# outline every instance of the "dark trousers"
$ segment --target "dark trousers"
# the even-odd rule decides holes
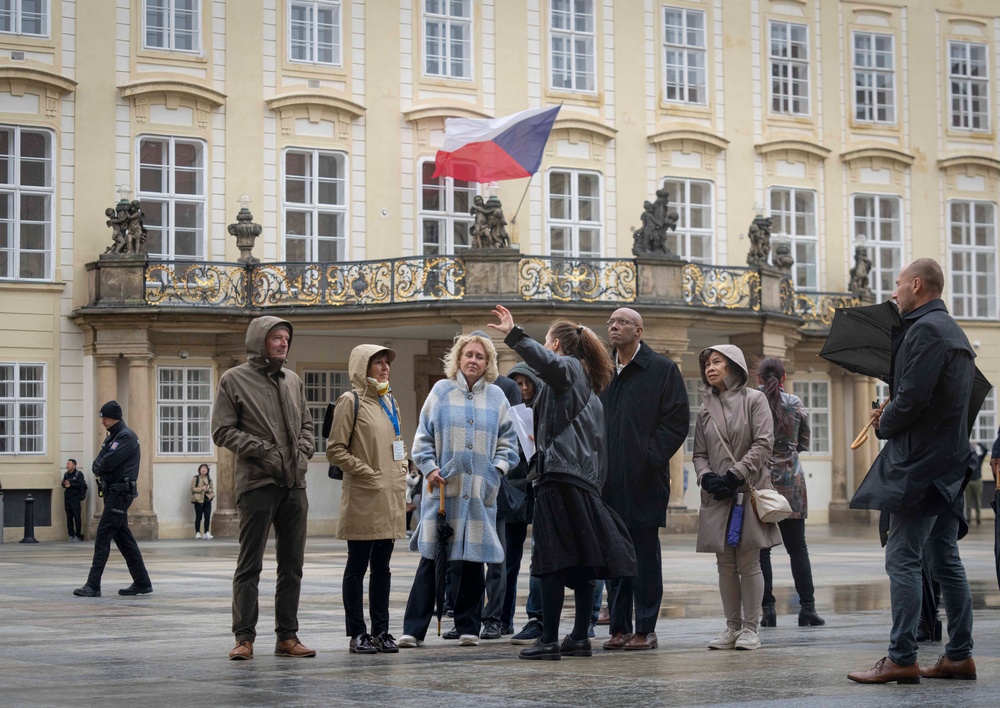
[[[809,556],[805,536],[805,519],[786,519],[777,523],[784,546],[789,556],[794,585],[801,604],[814,603],[814,587]],[[764,583],[763,605],[775,605],[772,581],[771,548],[765,548],[760,550],[760,562]]]
[[[94,555],[91,569],[86,584],[94,589],[100,589],[102,576],[110,554],[110,545],[113,540],[124,558],[134,583],[139,586],[150,587],[151,582],[143,561],[138,545],[128,525],[127,511],[132,502],[132,497],[110,494],[105,496],[105,506],[96,531]]]
[[[513,626],[517,591],[517,583],[523,555],[524,544],[527,536],[527,524],[523,522],[508,521],[506,525],[506,555],[505,559],[506,573],[506,585],[503,604],[503,609],[501,615],[502,623],[507,626]]]
[[[486,575],[485,586],[486,602],[483,614],[485,619],[503,624],[506,622],[506,617],[503,613],[505,604],[507,580],[506,574],[506,519],[497,519],[496,524],[497,533],[504,553],[505,559],[499,562],[486,564]]]
[[[371,620],[372,634],[376,636],[388,631],[389,619],[389,605],[391,582],[390,561],[394,546],[394,539],[382,539],[380,540],[347,540],[348,556],[343,575],[342,594],[346,618],[346,627],[347,635],[352,637],[367,633],[367,627],[365,623],[363,601],[364,590],[363,583],[365,574],[370,566],[369,589],[369,609]]]
[[[67,528],[69,537],[82,539],[81,500],[77,499],[64,499],[65,510],[67,517]]]
[[[631,633],[633,629],[633,606],[635,613],[635,632],[644,634],[654,632],[663,594],[661,551],[658,527],[629,529],[637,560],[637,576],[633,578],[621,578],[608,580],[610,615],[610,632],[614,634],[620,632]]]
[[[305,489],[292,489],[269,485],[243,493],[237,501],[240,520],[239,540],[240,548],[233,583],[233,618],[232,629],[237,641],[244,640],[255,641],[259,610],[258,599],[258,587],[266,545],[272,524],[275,531],[275,551],[277,567],[277,579],[275,593],[275,630],[278,642],[296,636],[298,629],[297,613],[299,602],[306,536],[308,501]]]
[[[204,532],[208,534],[210,526],[210,521],[212,509],[212,500],[207,500],[203,503],[194,502],[195,512],[195,531],[200,533],[202,520],[204,517]]]
[[[455,561],[449,564],[456,573],[453,577],[458,581],[454,590],[454,614],[455,626],[459,633],[478,636],[480,631],[483,605],[482,601],[485,585],[484,564],[479,562]],[[435,561],[422,557],[416,571],[404,614],[403,633],[414,637],[419,640],[424,639],[434,611],[435,599]]]

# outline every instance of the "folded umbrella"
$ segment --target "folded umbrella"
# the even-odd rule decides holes
[[[727,545],[731,547],[737,547],[740,540],[745,508],[743,503],[744,497],[744,493],[737,493],[731,513],[727,534]]]
[[[994,493],[994,498],[991,505],[995,513],[995,539],[994,546],[996,569],[998,584],[1000,587],[1000,487]]]
[[[454,533],[446,518],[444,485],[439,488],[439,507],[436,524],[435,580],[435,594],[436,614],[438,622],[438,637],[441,633],[442,615],[444,611],[445,591],[445,582],[449,567],[447,546]],[[428,485],[428,494],[431,491]]]

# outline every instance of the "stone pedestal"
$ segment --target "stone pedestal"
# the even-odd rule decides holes
[[[90,305],[136,306],[145,304],[145,273],[146,257],[142,255],[128,255],[104,254],[99,257],[98,261],[87,263],[89,296],[88,301]]]
[[[520,298],[518,265],[521,258],[520,252],[512,247],[503,249],[473,249],[462,253],[462,259],[465,265],[465,294],[463,301],[470,302],[483,301],[492,304],[512,301]]]
[[[763,266],[758,269],[760,276],[760,298],[761,296],[760,308],[762,312],[768,312],[779,313],[783,312],[781,296],[781,283],[786,274],[782,270],[768,266]]]
[[[699,513],[697,509],[680,509],[668,508],[666,519],[665,533],[672,534],[697,534]]]
[[[129,509],[129,525],[132,532],[137,540],[154,540],[158,538],[158,523],[156,514],[153,511]]]
[[[636,258],[637,276],[637,286],[636,301],[637,305],[656,304],[679,304],[683,302],[683,271],[686,263],[681,260],[664,256],[646,255]]]
[[[213,512],[211,519],[211,528],[213,536],[220,538],[228,538],[237,539],[239,536],[239,514],[237,510],[233,509],[227,509],[217,512]]]

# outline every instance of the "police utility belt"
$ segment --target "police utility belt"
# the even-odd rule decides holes
[[[127,480],[126,481],[101,485],[104,492],[122,496],[135,497],[137,496],[137,487],[136,482]]]

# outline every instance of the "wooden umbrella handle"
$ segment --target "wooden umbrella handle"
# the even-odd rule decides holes
[[[851,445],[851,450],[856,450],[868,440],[868,432],[872,424],[870,420],[861,431]],[[878,409],[880,411],[884,410],[885,407],[889,401],[887,398]]]
[[[439,513],[444,514],[445,510],[445,501],[444,486],[439,484]]]

